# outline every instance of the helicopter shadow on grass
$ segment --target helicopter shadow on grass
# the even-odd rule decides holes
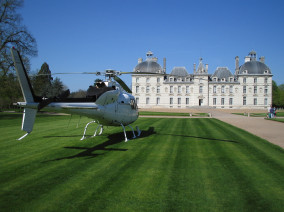
[[[51,160],[45,161],[42,163],[46,162],[57,161],[67,159],[73,159],[77,158],[84,157],[87,159],[93,158],[102,155],[106,154],[104,153],[93,153],[98,150],[103,151],[126,151],[129,149],[121,148],[112,148],[107,146],[109,146],[120,143],[125,142],[123,132],[119,132],[117,133],[111,134],[107,136],[108,140],[100,144],[96,145],[92,147],[65,147],[63,148],[67,149],[84,150],[81,152],[71,156],[63,157]],[[156,133],[153,127],[148,127],[150,128],[146,131],[142,131],[141,135],[136,138],[144,138]],[[130,135],[133,135],[131,131],[126,131],[127,134],[130,139]],[[136,139],[131,139],[127,142],[135,142]]]

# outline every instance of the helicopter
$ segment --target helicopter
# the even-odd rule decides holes
[[[21,57],[19,52],[12,46],[11,53],[15,68],[25,102],[17,102],[18,105],[24,108],[22,123],[22,130],[27,133],[17,140],[21,140],[32,132],[37,112],[43,109],[46,111],[71,114],[74,114],[91,118],[93,120],[86,124],[81,140],[86,139],[86,131],[89,125],[95,123],[98,125],[92,137],[95,137],[99,128],[100,128],[99,136],[102,134],[104,126],[122,126],[126,143],[129,140],[124,127],[128,127],[132,130],[133,138],[140,137],[141,132],[138,126],[136,126],[136,135],[131,124],[137,120],[139,115],[137,105],[135,99],[127,85],[118,77],[118,75],[125,74],[132,74],[132,72],[121,72],[113,70],[107,70],[104,72],[83,72],[79,74],[86,74],[105,75],[107,80],[104,82],[97,83],[96,86],[90,86],[87,92],[86,98],[69,98],[67,93],[51,98],[40,97],[35,95]],[[56,73],[59,74],[67,74],[65,73]]]

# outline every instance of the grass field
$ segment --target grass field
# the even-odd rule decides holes
[[[155,116],[190,116],[190,114],[190,113],[174,112],[163,112],[147,111],[140,111],[139,113],[140,115]],[[209,116],[208,113],[192,113],[191,115],[194,116],[207,117]]]
[[[267,117],[267,113],[250,113],[250,116],[253,117]],[[277,117],[284,117],[284,112],[278,112],[277,110]],[[232,113],[238,115],[248,116],[248,114],[246,113]]]
[[[280,122],[284,123],[284,118],[268,118],[270,119],[266,119],[268,120]]]
[[[271,144],[260,138],[215,119],[170,119],[140,118],[136,123],[143,132],[140,138],[125,142],[121,128],[108,127],[101,136],[80,141],[87,118],[81,119],[79,128],[76,128],[78,117],[72,119],[67,129],[70,116],[53,116],[41,115],[37,118],[33,133],[21,141],[15,140],[24,134],[20,129],[21,121],[21,114],[6,114],[0,113],[0,205],[1,211],[283,211],[284,205],[284,151],[279,147]],[[91,135],[96,126],[90,125],[87,134]]]

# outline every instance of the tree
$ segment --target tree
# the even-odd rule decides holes
[[[283,108],[284,108],[284,84],[282,84],[278,86],[279,91],[280,95],[279,93],[280,101],[280,107]]]
[[[37,74],[33,79],[32,82],[35,95],[39,96],[48,97],[50,93],[49,89],[50,89],[52,82],[51,72],[49,68],[49,65],[45,62],[44,62],[41,67]]]
[[[42,97],[55,97],[61,95],[64,90],[68,89],[62,82],[59,78],[55,78],[53,81],[53,78],[51,76],[51,72],[49,66],[46,62],[44,62],[41,67],[36,76],[34,76],[32,80],[32,84],[35,95]]]
[[[29,71],[29,56],[37,56],[37,50],[36,41],[28,31],[26,27],[21,24],[22,19],[20,15],[15,11],[23,5],[23,0],[0,0],[0,80],[1,84],[0,89],[0,97],[1,107],[8,107],[14,102],[18,100],[18,98],[22,98],[19,84],[14,74],[13,69],[13,62],[11,57],[10,48],[13,46],[20,51],[25,66]]]
[[[85,98],[86,97],[87,91],[80,89],[78,91],[74,92],[73,91],[70,95],[71,98]]]
[[[3,76],[7,75],[9,71],[11,71],[13,64],[12,59],[10,55],[10,49],[13,45],[17,50],[19,50],[22,56],[23,61],[27,67],[30,67],[26,64],[29,64],[29,60],[28,56],[37,56],[37,48],[36,41],[32,35],[28,31],[26,27],[21,24],[22,19],[20,15],[15,11],[23,5],[23,1],[19,0],[0,0],[0,68]]]
[[[273,80],[272,83],[272,102],[273,106],[276,106],[276,108],[279,104],[279,90],[276,82]]]
[[[52,81],[52,83],[50,91],[50,95],[51,97],[60,96],[62,94],[63,90],[67,90],[63,88],[65,88],[65,87],[60,79],[56,77],[55,80]]]

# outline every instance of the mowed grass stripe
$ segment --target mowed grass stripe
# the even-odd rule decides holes
[[[76,183],[76,180],[71,179],[60,186],[50,193],[57,193],[56,190],[62,190],[61,187],[63,187],[76,184],[76,187],[79,188],[86,187],[86,193],[85,193],[75,200],[72,200],[74,197],[73,193],[80,193],[80,189],[79,192],[75,187],[75,191],[71,191],[74,186],[69,187],[71,188],[62,194],[62,191],[59,198],[54,198],[53,205],[59,207],[62,202],[71,202],[71,205],[77,203],[76,207],[78,207],[82,210],[88,210],[88,203],[91,201],[96,200],[96,208],[103,209],[108,205],[115,200],[115,197],[108,200],[108,198],[104,198],[105,195],[108,196],[110,191],[115,193],[114,189],[118,190],[121,185],[124,188],[123,184],[129,181],[128,177],[132,178],[133,176],[128,174],[129,172],[131,173],[136,170],[140,166],[137,162],[143,162],[144,155],[144,147],[134,154],[131,154],[130,157],[126,154],[127,157],[114,159],[111,165],[109,170],[101,170],[104,172],[102,174],[97,172],[96,170],[90,170],[96,174],[86,182],[86,180],[78,180],[83,183],[80,184]],[[127,145],[131,144],[131,142],[135,143],[137,141],[135,140],[127,142]],[[145,145],[145,148],[152,148],[148,145]],[[121,193],[116,194],[121,198]],[[91,191],[87,190],[91,187],[92,189]],[[101,166],[105,166],[105,164],[101,164]],[[80,177],[80,173],[76,175]],[[143,155],[139,156],[142,152]],[[101,199],[103,200],[101,204]],[[114,185],[113,189],[111,189],[113,186]]]
[[[229,170],[236,179],[232,179],[231,185],[238,185],[240,194],[237,197],[244,197],[236,207],[240,207],[243,202],[243,209],[258,210],[262,210],[281,209],[272,203],[275,201],[277,202],[284,197],[283,188],[279,188],[279,185],[283,185],[284,181],[280,173],[283,172],[283,164],[281,167],[277,163],[276,169],[269,163],[264,159],[268,156],[263,154],[264,160],[260,159],[258,152],[259,150],[255,148],[253,149],[249,148],[250,153],[247,148],[247,145],[252,145],[251,142],[260,142],[258,137],[252,135],[247,133],[251,138],[248,142],[243,133],[239,133],[235,131],[228,125],[219,121],[217,121],[215,125],[215,129],[224,131],[224,134],[236,140],[240,140],[239,145],[233,146],[228,144],[226,148],[222,145],[218,152],[223,152],[227,159],[224,162]],[[270,178],[272,174],[274,178]],[[271,199],[268,202],[267,199]]]
[[[53,124],[54,118],[47,118],[39,117],[38,128],[28,142],[22,143],[13,142],[11,148],[2,149],[8,141],[4,138],[0,138],[0,157],[10,164],[1,163],[0,188],[0,206],[6,211],[18,211],[22,210],[37,211],[84,211],[88,210],[125,211],[141,210],[154,211],[192,210],[199,211],[223,211],[258,210],[280,211],[283,206],[283,180],[279,178],[283,174],[283,151],[264,141],[259,142],[259,138],[241,130],[214,119],[155,119],[141,118],[136,122],[143,131],[140,138],[125,143],[121,127],[107,128],[102,136],[79,141],[83,128],[77,129],[73,125],[70,131],[62,129],[58,126],[65,126],[68,119],[61,117]],[[87,131],[90,135],[96,127]],[[24,154],[24,160],[21,160],[20,154]],[[131,132],[127,131],[130,139]],[[11,126],[3,129],[11,129]],[[49,129],[53,130],[51,134]]]

